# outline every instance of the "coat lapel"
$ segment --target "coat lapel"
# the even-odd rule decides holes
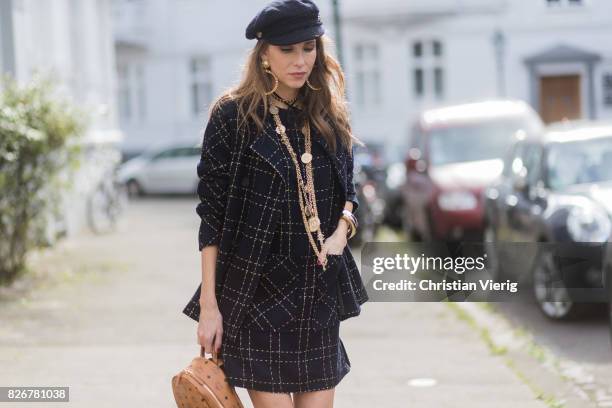
[[[272,167],[277,172],[284,182],[287,185],[289,175],[288,160],[284,152],[284,147],[275,130],[268,121],[265,121],[263,130],[260,135],[256,136],[254,141],[250,144],[250,148]]]
[[[326,140],[317,130],[311,131],[312,137],[315,141],[322,145],[332,164],[335,170],[336,175],[343,192],[345,199],[347,195],[346,184],[346,174],[345,172],[346,166],[342,165],[345,163],[345,158],[344,150],[340,148],[339,140],[336,138],[337,142],[337,146],[336,153],[332,152]]]
[[[254,141],[250,144],[250,148],[272,167],[279,175],[286,184],[289,180],[289,165],[293,165],[285,152],[285,148],[275,130],[275,127],[266,119],[262,133],[256,137]],[[340,147],[338,137],[337,140],[337,148],[336,153],[332,152],[330,147],[324,137],[311,126],[311,131],[312,139],[323,147],[333,166],[338,181],[346,198],[347,193],[346,186],[346,164],[345,166],[346,155],[345,151]]]

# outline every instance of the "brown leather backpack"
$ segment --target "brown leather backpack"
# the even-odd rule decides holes
[[[205,348],[201,347],[200,356],[193,359],[189,366],[183,369],[172,378],[172,387],[176,403],[179,408],[244,408],[236,392],[234,387],[229,384],[226,376],[223,370],[223,361],[219,359],[216,352],[213,352],[212,358],[205,358]]]

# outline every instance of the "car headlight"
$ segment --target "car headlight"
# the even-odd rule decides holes
[[[442,210],[451,211],[471,210],[477,208],[477,200],[474,194],[470,192],[466,191],[453,191],[451,192],[445,192],[441,193],[438,197],[438,205]]]
[[[567,229],[572,239],[577,242],[606,242],[610,236],[611,224],[610,218],[606,212],[600,208],[592,205],[573,207],[570,211],[567,220]]]

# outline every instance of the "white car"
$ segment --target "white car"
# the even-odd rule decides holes
[[[119,181],[126,185],[130,195],[142,195],[152,193],[174,193],[189,194],[197,192],[197,187],[199,180],[197,173],[197,168],[201,155],[201,145],[196,143],[190,144],[174,144],[152,149],[123,163],[120,167],[118,173]]]

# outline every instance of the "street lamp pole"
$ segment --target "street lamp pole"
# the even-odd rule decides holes
[[[498,91],[498,96],[502,97],[506,97],[505,71],[504,66],[506,39],[503,31],[499,30],[494,31],[493,38],[493,42],[495,49],[497,71]]]
[[[336,38],[335,40],[336,46],[336,50],[338,61],[344,70],[344,65],[342,41],[341,27],[340,10],[340,6],[339,4],[340,0],[332,0],[333,15],[335,30],[335,34]]]

